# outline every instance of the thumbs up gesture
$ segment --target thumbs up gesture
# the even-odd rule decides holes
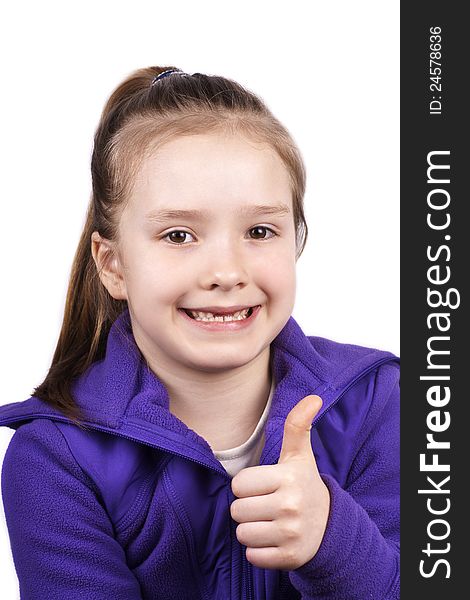
[[[310,395],[302,399],[289,413],[285,422],[282,446],[278,464],[249,467],[240,471],[232,478],[232,491],[237,498],[231,505],[231,516],[239,524],[236,530],[237,540],[247,547],[245,556],[250,563],[261,568],[293,570],[305,564],[317,553],[324,534],[329,513],[330,499],[329,492],[319,475],[310,440],[311,423],[323,404],[320,396]]]

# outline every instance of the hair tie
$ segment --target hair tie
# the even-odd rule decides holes
[[[186,72],[185,74],[181,69],[171,69],[164,71],[155,77],[151,83],[151,87],[152,86],[158,81],[174,73],[178,73],[182,75],[187,76]]]

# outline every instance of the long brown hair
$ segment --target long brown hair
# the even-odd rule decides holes
[[[306,178],[302,157],[292,137],[284,126],[278,121],[259,97],[236,82],[227,78],[196,73],[189,75],[173,66],[144,68],[131,73],[112,93],[104,108],[95,135],[91,164],[92,182],[92,193],[83,230],[73,262],[68,288],[62,325],[56,349],[46,378],[34,391],[34,395],[57,408],[79,426],[83,416],[71,393],[72,382],[95,361],[103,358],[109,329],[116,318],[128,306],[126,301],[113,299],[100,280],[91,251],[91,235],[95,231],[108,240],[117,240],[120,214],[131,191],[135,175],[145,157],[155,151],[156,147],[173,137],[221,130],[239,133],[269,145],[278,153],[289,173],[292,191],[293,213],[296,235],[297,258],[303,252],[308,232],[303,207]],[[179,71],[154,82],[155,76],[172,69]]]

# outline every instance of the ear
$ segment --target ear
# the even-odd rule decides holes
[[[91,252],[101,281],[112,297],[117,300],[127,300],[127,295],[125,283],[122,273],[122,268],[114,244],[110,241],[100,236],[99,232],[93,231],[91,238]]]

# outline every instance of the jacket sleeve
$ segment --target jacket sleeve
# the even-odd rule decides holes
[[[19,427],[10,441],[2,467],[2,492],[5,514],[15,567],[19,581],[21,600],[79,600],[142,600],[139,583],[127,565],[123,549],[113,536],[113,525],[100,499],[98,490],[93,482],[81,469],[73,457],[61,432],[51,420],[37,419]]]
[[[329,489],[331,500],[329,517],[323,540],[317,553],[308,563],[288,573],[291,583],[301,594],[302,600],[336,600],[340,598],[350,600],[398,600],[400,591],[399,566],[399,372],[397,364],[388,364],[379,368],[375,378],[373,398],[359,435],[359,445],[352,462],[344,489],[331,475],[321,473],[322,479]]]

